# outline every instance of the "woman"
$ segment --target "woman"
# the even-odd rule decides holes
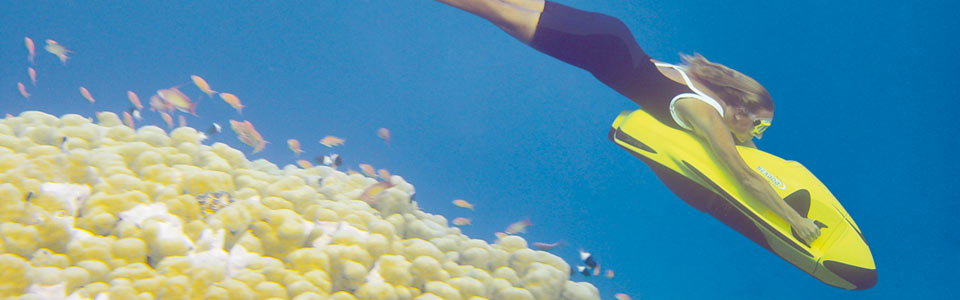
[[[751,138],[760,138],[773,119],[773,103],[767,91],[753,79],[723,65],[710,62],[700,55],[682,55],[683,65],[677,66],[655,61],[645,54],[623,22],[611,16],[583,11],[545,0],[436,0],[486,19],[520,41],[544,53],[590,72],[603,83],[637,103],[647,112],[668,126],[691,131],[708,143],[721,162],[743,185],[746,189],[792,226],[800,238],[809,244],[819,236],[819,230],[812,220],[802,217],[778,196],[760,175],[750,169],[737,152],[735,145],[755,147]]]

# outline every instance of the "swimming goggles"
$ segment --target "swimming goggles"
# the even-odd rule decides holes
[[[756,137],[757,139],[761,139],[764,131],[771,125],[772,119],[762,119],[758,118],[751,113],[747,113],[753,121],[753,128],[751,132],[752,136]]]

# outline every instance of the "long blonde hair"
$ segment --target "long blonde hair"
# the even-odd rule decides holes
[[[766,89],[752,78],[721,64],[710,62],[700,54],[696,53],[692,56],[681,53],[680,55],[683,62],[691,74],[701,81],[708,85],[710,89],[720,95],[724,101],[732,101],[734,105],[741,106],[752,112],[755,112],[762,108],[772,112],[774,107],[770,96]]]

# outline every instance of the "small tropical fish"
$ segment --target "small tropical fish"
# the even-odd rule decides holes
[[[559,242],[550,243],[536,242],[532,243],[533,246],[539,250],[546,251],[550,250],[552,249],[563,245],[563,243],[558,241]]]
[[[34,60],[35,52],[35,46],[33,40],[28,37],[24,37],[25,46],[28,52],[28,60],[31,64],[35,64]]]
[[[19,82],[18,81],[17,85],[20,93],[24,98],[29,99],[30,95],[26,90],[25,85]]]
[[[385,142],[389,147],[390,139],[390,133],[388,129],[384,128],[379,128],[377,131],[377,136],[385,141]]]
[[[328,155],[320,157],[315,158],[315,160],[319,163],[330,167],[335,168],[339,167],[342,163],[342,161],[341,157],[337,154],[330,154],[332,155]]]
[[[124,124],[132,129],[135,129],[133,117],[129,112],[125,111],[123,113],[123,120]]]
[[[174,87],[175,88],[163,89],[157,91],[157,95],[166,102],[166,104],[175,108],[183,112],[187,112],[192,115],[197,116],[195,109],[197,104],[193,102],[184,94]]]
[[[387,189],[393,186],[393,184],[387,181],[380,181],[373,184],[364,190],[359,197],[359,200],[372,204],[376,202],[373,197]]]
[[[211,89],[207,82],[202,78],[196,75],[191,75],[191,79],[196,86],[203,92],[212,98],[212,94],[217,92],[212,90]]]
[[[470,219],[461,217],[458,217],[453,220],[452,221],[453,224],[457,226],[463,226],[472,225]]]
[[[378,171],[377,169],[377,175],[384,180],[390,180],[390,174],[387,170],[383,169],[379,169]]]
[[[598,263],[597,265],[594,269],[593,267],[592,274],[594,276],[599,276],[601,271],[601,267]]]
[[[525,232],[525,228],[531,226],[532,224],[529,220],[525,219],[511,224],[506,228],[504,232],[508,234],[524,233]]]
[[[219,93],[219,95],[223,101],[227,103],[233,108],[240,114],[242,114],[242,110],[245,106],[241,104],[240,100],[234,95],[230,93]]]
[[[294,152],[296,156],[299,156],[299,154],[305,151],[301,150],[301,149],[299,141],[295,139],[288,139],[287,142],[289,149]]]
[[[215,123],[214,122],[208,130],[208,133],[212,135],[213,134],[217,134],[221,132],[222,130],[221,126],[219,124]]]
[[[325,146],[330,147],[344,145],[345,141],[346,140],[333,136],[327,136],[322,139],[319,142]]]
[[[240,122],[232,120],[230,120],[231,126],[240,141],[254,148],[253,154],[262,150],[268,142],[264,140],[249,121]]]
[[[132,110],[132,115],[134,118],[134,119],[138,121],[142,120],[142,117],[139,110],[134,109],[130,109]]]
[[[576,268],[576,272],[588,277],[592,275],[591,274],[590,269],[584,266],[577,266]]]
[[[171,116],[167,113],[163,111],[160,111],[161,117],[168,127],[168,129],[172,129],[173,125],[173,120]]]
[[[144,109],[137,95],[133,92],[128,90],[127,95],[129,100],[134,106],[138,110]]]
[[[187,123],[186,119],[183,115],[179,115],[178,117],[178,121],[179,127],[187,127]]]
[[[609,269],[608,268],[605,272],[604,276],[607,278],[613,278],[614,276],[614,271]]]
[[[618,293],[613,296],[618,300],[631,300],[631,297],[623,293]]]
[[[313,166],[309,161],[300,159],[302,160],[297,160],[296,162],[301,168],[306,169],[313,167]]]
[[[580,250],[578,250],[581,260],[583,261],[585,265],[591,268],[596,268],[597,264],[593,257],[591,253],[583,251],[581,248]]]
[[[494,235],[499,239],[505,238],[505,237],[509,236],[508,234],[501,232],[495,232]]]
[[[156,95],[152,95],[149,99],[150,111],[163,111],[168,110],[167,104],[163,102],[160,97]]]
[[[460,199],[456,199],[452,201],[453,204],[458,207],[465,208],[472,210],[474,210],[474,206],[470,203],[465,200]]]
[[[359,164],[359,166],[364,175],[368,177],[375,177],[377,176],[372,166],[368,164]]]
[[[36,71],[32,67],[28,67],[28,75],[31,80],[32,85],[35,86],[36,86]]]
[[[67,54],[72,52],[56,42],[56,41],[47,38],[46,43],[45,50],[57,56],[61,61],[65,65],[68,58]]]
[[[82,96],[91,103],[94,103],[95,101],[95,100],[91,95],[89,91],[85,88],[84,87],[80,87],[79,90]]]

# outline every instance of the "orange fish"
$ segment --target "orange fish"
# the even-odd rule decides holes
[[[599,276],[601,271],[601,265],[597,264],[595,268],[593,268],[592,273],[593,276]]]
[[[168,128],[168,129],[172,129],[173,125],[173,120],[171,116],[167,113],[162,111],[160,111],[161,116],[164,122],[167,124]]]
[[[320,140],[320,144],[323,144],[324,146],[331,147],[343,145],[345,142],[345,140],[334,136],[327,136]]]
[[[179,127],[187,127],[187,123],[185,118],[183,115],[179,115],[178,117],[178,121]]]
[[[35,46],[33,41],[29,37],[25,37],[24,39],[26,50],[27,48],[28,54],[28,60],[31,64],[35,64],[34,60],[35,52]]]
[[[150,110],[153,111],[163,111],[168,110],[168,108],[166,104],[161,100],[159,96],[156,95],[152,95],[149,100]]]
[[[18,85],[18,89],[21,95],[25,98],[29,99],[30,95],[30,94],[26,92],[25,85],[19,82],[16,84]]]
[[[262,150],[268,142],[264,140],[249,121],[240,122],[232,120],[230,120],[231,127],[237,135],[238,139],[245,144],[254,148],[253,154]]]
[[[607,269],[604,275],[607,278],[613,278],[614,276],[614,271],[609,269]]]
[[[221,99],[227,103],[233,108],[240,114],[242,114],[242,110],[245,106],[241,104],[240,100],[234,95],[230,93],[219,93]]]
[[[36,71],[32,67],[28,67],[28,75],[31,80],[32,85],[35,86],[36,86]]]
[[[618,300],[631,300],[631,298],[627,295],[623,293],[618,293],[613,296]]]
[[[389,182],[385,181],[381,181],[376,183],[375,183],[370,186],[363,191],[359,197],[359,200],[366,202],[369,204],[375,203],[373,197],[387,189],[393,186],[393,184]]]
[[[45,50],[57,56],[61,61],[65,65],[68,58],[67,54],[72,52],[56,42],[56,41],[47,38],[46,43]]]
[[[371,165],[367,164],[359,164],[359,166],[364,175],[368,176],[369,177],[377,177],[373,167]]]
[[[197,116],[195,109],[196,107],[196,103],[192,101],[175,87],[173,88],[157,90],[157,94],[161,99],[165,101],[167,105],[171,106],[183,112],[187,112],[192,115]]]
[[[531,244],[539,250],[546,251],[547,251],[560,246],[564,243],[560,242],[548,243],[539,242],[535,242]]]
[[[294,152],[296,156],[299,156],[299,154],[305,151],[301,150],[301,149],[299,141],[295,139],[288,139],[287,142],[289,149]]]
[[[123,113],[123,121],[125,125],[133,129],[135,129],[135,127],[133,117],[129,112],[125,111]]]
[[[459,226],[463,226],[472,225],[470,219],[461,217],[456,217],[452,222],[454,225]]]
[[[504,232],[508,234],[524,233],[525,232],[525,228],[532,225],[532,224],[529,220],[525,219],[511,224],[508,226]]]
[[[474,206],[470,203],[464,200],[460,199],[457,199],[452,201],[453,204],[458,207],[465,208],[472,210],[474,210]]]
[[[212,90],[206,81],[200,77],[196,75],[191,75],[191,79],[196,86],[203,92],[212,98],[212,94],[217,92]]]
[[[133,92],[128,90],[127,95],[129,100],[134,106],[138,110],[144,109],[137,95]]]
[[[305,160],[297,160],[296,162],[301,168],[306,169],[313,167],[313,166],[309,161]]]
[[[494,235],[499,239],[505,238],[505,237],[509,236],[508,234],[501,232],[495,232]]]
[[[390,180],[390,174],[387,170],[383,169],[379,169],[378,171],[377,169],[377,175],[384,180]]]
[[[94,103],[95,101],[95,100],[91,95],[89,91],[85,88],[84,87],[80,87],[79,90],[82,96],[91,103]]]
[[[377,136],[385,141],[385,142],[389,147],[390,139],[390,133],[388,129],[384,128],[379,128],[377,131]]]

